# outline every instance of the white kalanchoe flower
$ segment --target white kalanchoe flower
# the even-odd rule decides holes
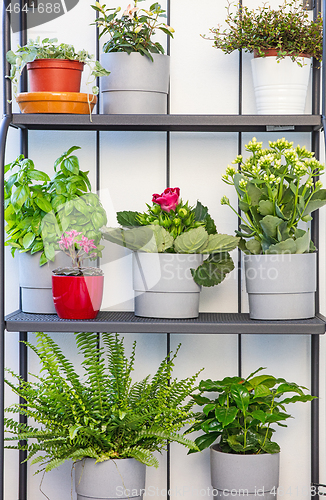
[[[311,178],[310,180],[306,182],[305,186],[308,188],[312,188],[313,186],[313,182]]]
[[[323,187],[323,183],[319,180],[318,180],[315,185],[316,190],[318,190],[322,188]]]
[[[228,166],[226,170],[226,175],[229,176],[233,177],[235,175],[236,171],[236,170],[233,166],[229,165]]]
[[[233,164],[237,164],[242,163],[243,159],[243,156],[242,155],[238,155],[231,163]]]
[[[224,195],[221,199],[220,203],[222,204],[220,205],[229,205],[230,203],[229,199],[225,196]]]
[[[248,181],[246,179],[242,179],[239,181],[239,185],[240,189],[244,190],[246,188]]]

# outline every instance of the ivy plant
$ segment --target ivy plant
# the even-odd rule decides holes
[[[18,91],[18,85],[21,74],[27,63],[32,62],[37,59],[67,59],[81,62],[87,65],[89,69],[89,76],[87,81],[87,85],[92,84],[97,76],[98,77],[111,74],[104,69],[98,61],[94,60],[94,56],[89,54],[85,49],[76,52],[73,45],[62,43],[58,44],[58,40],[55,38],[50,39],[46,38],[41,41],[39,36],[34,40],[30,39],[26,45],[22,46],[18,45],[16,52],[9,50],[6,55],[7,60],[11,66],[11,72],[8,77],[12,81],[14,98]],[[97,95],[99,90],[96,85],[92,87],[92,94]]]
[[[306,393],[306,388],[280,378],[265,374],[255,375],[265,368],[260,367],[245,379],[241,377],[226,377],[222,380],[214,381],[210,379],[202,380],[199,385],[200,393],[192,396],[195,402],[204,408],[202,412],[197,413],[195,423],[187,432],[199,431],[204,432],[194,440],[200,450],[206,449],[217,441],[220,450],[225,453],[246,454],[279,453],[280,449],[279,445],[271,439],[275,430],[272,426],[275,424],[282,427],[288,427],[284,422],[292,416],[286,411],[285,406],[292,403],[313,401],[314,397]],[[215,397],[210,398],[202,393],[213,392]],[[287,397],[290,393],[294,394]]]
[[[27,459],[41,466],[38,471],[49,471],[70,459],[74,461],[88,457],[100,462],[112,459],[133,458],[147,465],[158,467],[158,460],[152,453],[166,449],[167,440],[177,442],[193,450],[198,449],[194,443],[178,432],[187,423],[192,421],[192,407],[194,402],[187,397],[193,392],[198,374],[179,380],[172,377],[174,362],[180,347],[161,362],[153,377],[147,376],[139,382],[132,383],[131,374],[134,368],[136,341],[133,346],[129,360],[125,353],[123,338],[110,333],[102,333],[103,348],[99,346],[97,333],[75,333],[79,353],[82,357],[83,374],[79,375],[71,363],[48,334],[37,332],[37,346],[26,342],[27,346],[37,354],[41,365],[41,375],[30,375],[30,381],[25,381],[8,369],[11,380],[5,379],[8,386],[21,398],[21,402],[6,409],[6,413],[13,414],[15,418],[5,417],[6,448],[27,449]],[[19,413],[33,420],[33,424],[18,423],[15,417]]]
[[[89,239],[93,239],[97,248],[96,252],[99,257],[104,246],[99,245],[102,236],[99,230],[107,221],[106,213],[102,206],[98,196],[90,192],[91,188],[88,173],[80,170],[78,156],[71,154],[80,148],[74,145],[54,162],[54,175],[51,179],[45,172],[35,169],[33,161],[21,155],[13,162],[5,166],[5,174],[10,173],[5,180],[4,187],[6,232],[8,236],[5,245],[11,246],[13,257],[17,250],[21,252],[40,253],[40,266],[55,258],[55,251],[59,249],[58,241],[63,233],[68,230],[80,231]]]

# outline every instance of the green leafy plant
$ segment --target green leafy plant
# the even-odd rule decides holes
[[[97,333],[75,333],[79,352],[82,356],[83,376],[79,376],[73,366],[49,335],[38,332],[36,346],[26,343],[37,355],[41,364],[41,376],[33,376],[33,381],[25,381],[8,369],[16,382],[6,381],[13,391],[22,398],[22,402],[7,408],[5,412],[24,415],[41,426],[19,423],[12,418],[5,418],[7,448],[27,449],[27,460],[41,464],[41,470],[49,471],[69,459],[76,461],[88,456],[100,462],[111,459],[133,458],[147,465],[158,467],[158,461],[153,452],[165,449],[167,440],[178,442],[190,449],[198,449],[194,443],[177,432],[192,419],[193,401],[185,398],[195,389],[195,383],[199,372],[193,376],[182,380],[172,378],[174,362],[179,348],[162,361],[155,375],[150,379],[149,375],[139,382],[132,383],[131,374],[134,367],[136,342],[134,342],[130,358],[126,357],[122,338],[110,333],[102,333],[103,347],[99,347]],[[24,445],[21,440],[29,440]],[[19,443],[11,445],[12,440]],[[37,452],[43,453],[35,458]]]
[[[32,62],[37,59],[65,59],[78,61],[86,64],[89,69],[89,76],[86,84],[90,85],[94,82],[96,77],[98,77],[111,74],[104,69],[98,61],[94,60],[94,56],[83,50],[76,52],[72,45],[62,43],[58,45],[56,37],[52,39],[46,38],[41,41],[39,36],[34,40],[30,39],[25,46],[18,45],[16,52],[8,51],[6,55],[7,60],[11,65],[11,72],[9,77],[12,82],[14,98],[17,96],[19,80],[23,70],[27,63]],[[92,86],[92,92],[95,96],[99,91],[98,86]]]
[[[212,37],[203,37],[214,41],[213,46],[227,54],[237,50],[243,49],[248,52],[256,52],[263,57],[266,49],[277,49],[277,59],[281,59],[288,55],[302,65],[301,54],[306,54],[321,61],[322,57],[323,24],[321,14],[314,20],[309,20],[309,14],[300,1],[283,2],[276,10],[266,3],[252,11],[248,7],[237,4],[235,12],[231,12],[231,2],[226,9],[228,13],[226,18],[227,30],[219,26],[210,30]]]
[[[87,238],[94,240],[96,247],[96,256],[100,257],[103,246],[99,245],[102,236],[99,229],[107,222],[106,212],[103,208],[97,195],[90,192],[91,188],[88,173],[80,170],[78,157],[71,154],[80,147],[73,146],[56,160],[54,164],[54,175],[51,179],[45,172],[35,169],[33,161],[21,155],[13,162],[5,166],[5,173],[11,172],[4,184],[5,210],[4,214],[6,223],[5,230],[8,236],[5,244],[12,247],[13,257],[17,250],[21,252],[40,253],[40,266],[55,258],[55,251],[59,249],[58,240],[65,231],[69,230],[82,231]]]
[[[234,264],[229,252],[237,246],[239,238],[232,236],[217,233],[215,224],[208,212],[207,208],[198,201],[196,207],[190,207],[188,201],[184,204],[180,197],[180,188],[168,188],[161,194],[153,194],[153,206],[147,205],[148,209],[145,213],[127,211],[117,212],[117,221],[125,228],[102,228],[103,237],[107,240],[135,251],[141,251],[154,253],[158,252],[179,253],[189,254],[196,253],[204,254],[208,256],[204,263],[197,268],[191,270],[194,281],[199,285],[208,286],[213,286],[221,283],[227,274],[234,269]]]
[[[239,216],[241,221],[240,230],[235,233],[242,238],[238,246],[246,253],[257,254],[288,253],[292,254],[310,252],[316,250],[310,238],[309,231],[298,227],[299,222],[308,223],[312,218],[310,213],[326,204],[326,189],[321,189],[322,184],[319,180],[315,182],[316,177],[323,173],[325,167],[314,158],[314,154],[303,147],[298,146],[293,149],[293,143],[287,141],[283,138],[275,141],[269,141],[269,149],[262,149],[262,143],[253,138],[244,148],[252,154],[245,161],[240,154],[232,163],[239,164],[239,171],[233,166],[228,166],[225,174],[222,178],[224,182],[235,187],[239,200],[239,206],[243,215]],[[224,196],[220,202],[229,206],[238,215],[237,211],[232,207],[228,198]]]
[[[203,412],[197,414],[195,423],[187,432],[201,431],[205,432],[194,440],[200,451],[210,446],[218,440],[218,446],[222,452],[237,454],[251,454],[276,453],[280,451],[279,445],[271,440],[275,431],[271,425],[288,426],[283,422],[292,416],[285,411],[285,406],[291,403],[312,401],[314,397],[305,393],[306,388],[295,383],[289,382],[282,378],[276,378],[271,375],[255,375],[265,368],[260,367],[245,379],[240,377],[226,377],[221,381],[204,380],[200,382],[199,387],[201,394],[193,395],[193,400],[203,408]],[[207,392],[217,393],[214,399],[201,395]],[[295,393],[289,397],[284,397],[289,393]]]
[[[158,29],[173,38],[174,29],[159,20],[166,17],[166,13],[158,2],[153,3],[148,10],[144,9],[140,9],[136,6],[141,0],[134,0],[134,8],[130,3],[120,18],[118,15],[122,8],[109,8],[97,2],[91,7],[99,13],[99,17],[94,21],[100,30],[99,38],[107,34],[111,37],[103,46],[104,53],[113,52],[126,52],[129,54],[132,52],[137,52],[153,61],[152,54],[164,54],[164,49],[158,41],[153,41],[152,38]]]

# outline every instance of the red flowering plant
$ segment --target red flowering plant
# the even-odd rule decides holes
[[[184,203],[180,197],[180,188],[166,188],[161,194],[152,194],[152,205],[147,205],[147,212],[122,211],[117,213],[117,222],[123,227],[117,228],[103,227],[101,230],[104,238],[134,251],[187,254],[198,253],[207,255],[207,259],[196,269],[191,270],[194,281],[199,285],[212,286],[219,284],[234,267],[234,263],[228,252],[237,247],[240,238],[218,233],[214,221],[208,212],[208,208],[197,201],[196,207],[190,206],[188,201]]]
[[[63,233],[58,243],[61,250],[71,257],[72,261],[72,267],[58,268],[52,271],[54,275],[71,276],[86,276],[103,275],[103,271],[101,269],[93,267],[82,267],[83,261],[87,258],[96,258],[97,254],[91,251],[97,249],[93,239],[89,239],[80,232],[73,230],[71,231],[67,231]]]

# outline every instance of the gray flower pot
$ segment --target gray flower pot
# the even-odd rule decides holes
[[[88,458],[75,462],[75,487],[77,495],[77,500],[112,500],[116,499],[129,500],[142,500],[145,487],[145,482],[146,466],[133,458],[125,459],[112,460],[96,463],[95,459]]]
[[[277,498],[276,494],[279,483],[279,453],[273,454],[245,455],[231,454],[220,452],[217,445],[213,445],[210,449],[211,479],[214,498],[231,498],[236,500],[264,498],[264,500],[274,500]]]
[[[53,301],[52,292],[52,270],[58,267],[63,267],[71,265],[71,260],[64,252],[57,252],[54,262],[49,262],[43,266],[39,266],[40,253],[32,254],[28,253],[17,253],[19,265],[19,282],[21,289],[21,293],[22,311],[28,313],[33,313],[52,314],[56,313]]]
[[[250,318],[264,320],[280,320],[303,319],[314,317],[315,313],[316,269],[316,253],[302,254],[244,255],[246,283],[249,301]]]
[[[167,114],[167,98],[169,87],[169,83],[170,63],[169,56],[160,54],[153,54],[154,62],[139,53],[134,52],[130,54],[116,52],[118,53],[105,53],[101,54],[101,63],[104,68],[112,73],[108,76],[103,76],[100,80],[100,87],[102,94],[103,114]]]
[[[159,318],[191,318],[198,317],[199,311],[199,300],[201,287],[196,284],[193,279],[190,270],[191,268],[196,269],[203,261],[203,256],[199,254],[180,254],[133,252],[133,286],[135,293],[135,316]]]

